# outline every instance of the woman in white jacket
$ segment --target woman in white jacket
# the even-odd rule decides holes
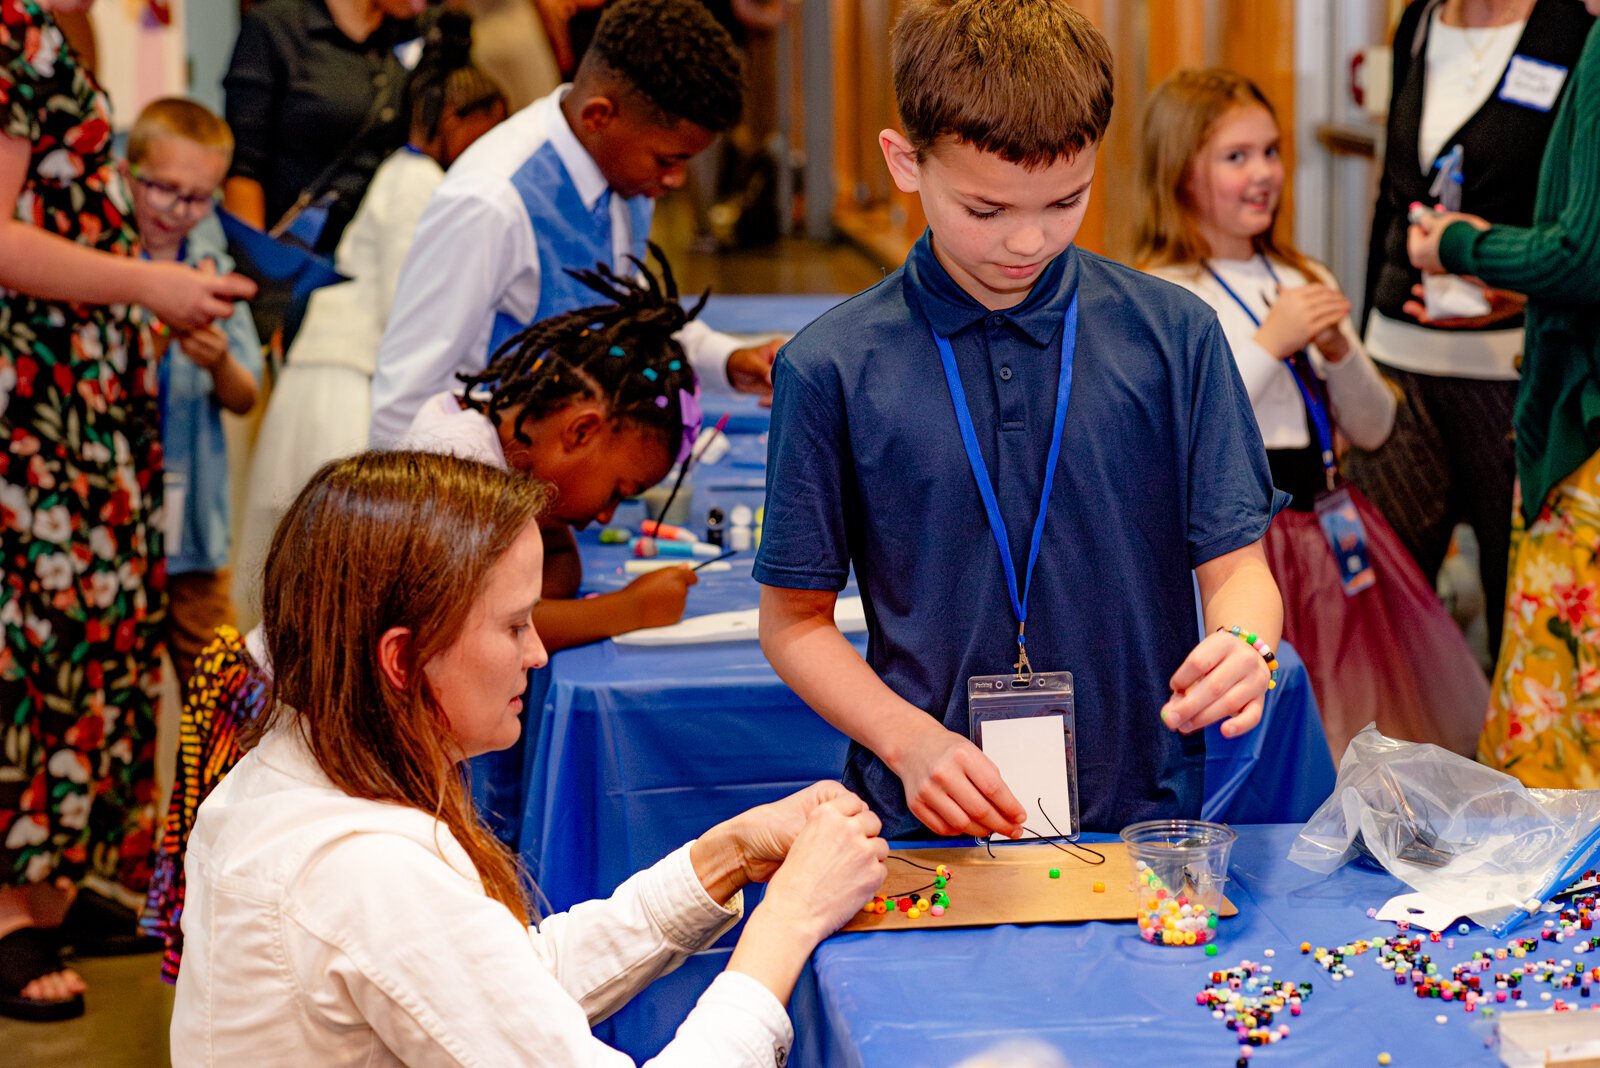
[[[1471,755],[1487,705],[1487,684],[1464,638],[1380,512],[1340,475],[1339,456],[1345,441],[1372,450],[1386,440],[1394,423],[1398,397],[1365,352],[1349,318],[1350,305],[1329,271],[1273,234],[1285,179],[1278,125],[1271,105],[1255,85],[1231,71],[1179,71],[1156,89],[1144,113],[1140,175],[1142,208],[1138,257],[1141,268],[1190,290],[1214,308],[1232,350],[1261,432],[1276,486],[1292,498],[1269,527],[1265,551],[1285,601],[1284,636],[1304,658],[1336,762],[1353,734],[1372,721],[1389,736],[1438,744]]]
[[[176,1065],[620,1065],[632,1062],[593,1037],[589,1027],[740,920],[744,884],[769,882],[727,964],[653,1064],[783,1065],[793,1037],[784,1004],[814,946],[862,906],[883,881],[886,849],[874,814],[837,783],[822,783],[729,820],[624,883],[614,895],[531,924],[517,863],[477,819],[458,764],[467,757],[515,743],[527,670],[547,659],[530,619],[540,595],[542,540],[536,521],[549,493],[533,480],[452,456],[392,451],[357,455],[322,468],[295,501],[275,535],[267,560],[263,625],[274,672],[274,702],[257,726],[258,742],[202,804],[188,847],[183,959],[170,1034]]]

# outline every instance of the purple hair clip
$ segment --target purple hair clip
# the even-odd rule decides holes
[[[703,424],[703,414],[699,403],[697,386],[694,394],[680,388],[679,393],[680,412],[684,436],[675,462],[684,463],[690,456]]]

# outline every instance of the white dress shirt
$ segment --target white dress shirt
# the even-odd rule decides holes
[[[633,1062],[593,1037],[590,1027],[731,927],[742,914],[742,894],[723,907],[711,900],[695,877],[687,845],[623,884],[610,899],[584,903],[528,929],[486,893],[466,854],[446,827],[419,809],[351,797],[329,782],[294,729],[277,729],[232,769],[201,807],[186,855],[187,897],[182,922],[185,943],[171,1028],[173,1064],[299,1068],[341,1065],[621,1066]],[[793,1041],[789,1018],[773,994],[751,977],[727,971],[712,983],[653,1066],[781,1066]]]
[[[1216,311],[1252,405],[1266,449],[1296,449],[1310,445],[1303,400],[1288,364],[1265,350],[1254,338],[1259,327],[1209,273],[1197,266],[1155,268],[1149,272],[1199,295]],[[1314,369],[1326,381],[1334,424],[1354,445],[1371,450],[1386,440],[1392,428],[1397,405],[1396,397],[1366,352],[1347,315],[1339,327],[1350,348],[1346,357],[1331,364],[1312,348],[1309,352]],[[1210,264],[1261,321],[1265,320],[1279,289],[1259,255],[1249,260],[1210,260]],[[1287,264],[1275,261],[1273,268],[1284,289],[1307,285],[1306,276]],[[1317,265],[1315,282],[1338,289],[1330,273]]]
[[[564,86],[518,112],[474,143],[452,166],[422,216],[400,277],[373,384],[372,444],[387,448],[405,431],[417,409],[429,397],[456,384],[455,374],[484,368],[496,312],[502,312],[523,323],[540,319],[540,266],[534,225],[511,179],[543,144],[552,143],[586,208],[592,210],[608,187],[598,166],[576,138],[559,106],[570,86]],[[743,343],[695,321],[678,335],[704,388],[729,390],[726,368],[727,356]],[[626,272],[634,234],[625,200],[614,195],[610,199],[613,269]]]

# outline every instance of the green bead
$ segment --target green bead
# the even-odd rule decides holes
[[[1218,924],[1218,917],[1215,915],[1211,915],[1208,920],[1208,928],[1215,929]]]
[[[947,884],[947,880],[942,877],[936,877],[933,883],[935,888],[944,888]]]
[[[1056,868],[1049,869],[1049,878],[1054,879],[1059,879],[1060,875],[1060,869]]]
[[[1214,943],[1206,946],[1205,955],[1209,957],[1213,957],[1218,955],[1218,948]]]
[[[1257,640],[1257,635],[1252,632],[1244,635],[1245,641],[1253,646]]]

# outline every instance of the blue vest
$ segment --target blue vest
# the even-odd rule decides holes
[[[553,143],[546,142],[510,178],[533,224],[540,267],[540,291],[536,315],[540,319],[603,302],[605,298],[566,273],[567,268],[591,269],[603,262],[631,274],[624,264],[613,264],[610,190],[601,196],[592,211],[586,208]],[[631,224],[631,253],[643,261],[653,210],[653,201],[642,195],[625,201]],[[508,337],[532,325],[497,311],[488,348],[490,357]]]

